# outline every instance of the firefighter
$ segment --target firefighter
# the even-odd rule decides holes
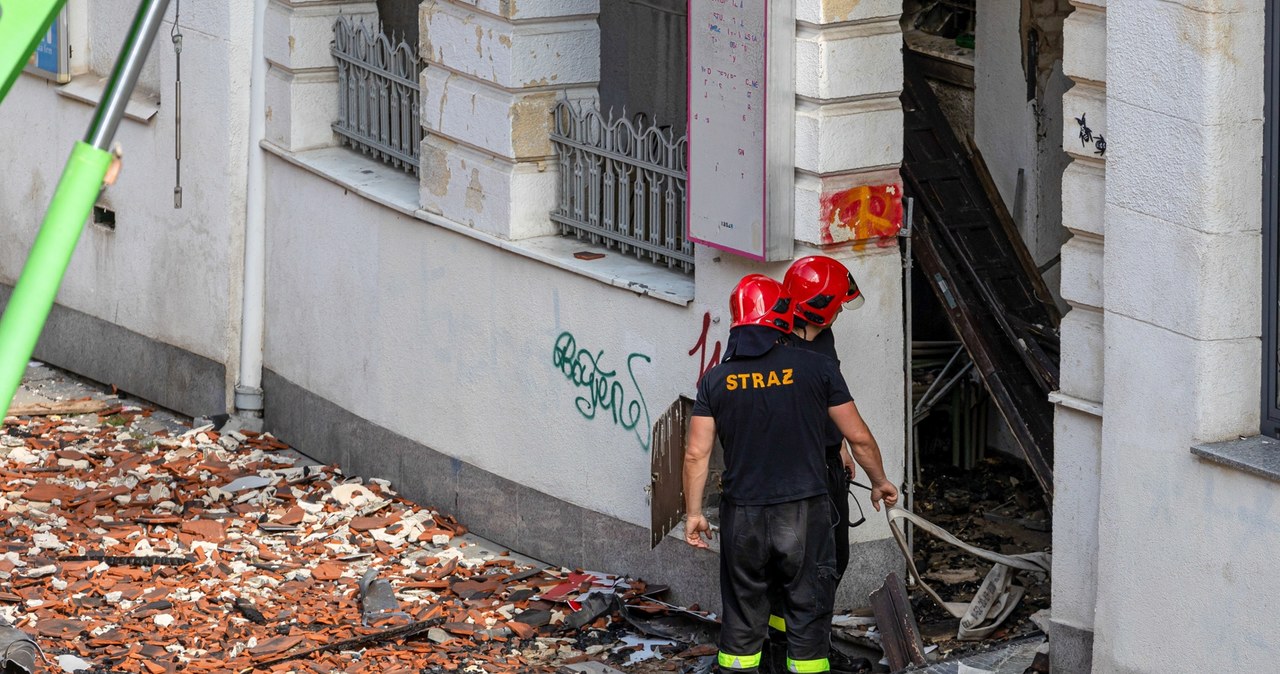
[[[717,437],[724,449],[720,568],[722,617],[718,662],[723,672],[756,672],[760,666],[768,624],[770,586],[780,587],[787,630],[787,669],[793,672],[829,672],[830,628],[837,573],[832,529],[836,518],[827,487],[824,422],[833,419],[854,447],[856,455],[873,484],[873,505],[897,503],[897,490],[886,480],[876,444],[861,419],[834,360],[786,344],[794,311],[780,283],[759,274],[744,277],[730,296],[731,329],[724,362],[708,371],[700,381],[690,426],[683,473],[686,511],[686,543],[704,549],[711,531],[701,509],[711,449]]]
[[[823,355],[839,363],[831,326],[844,309],[857,309],[865,300],[848,269],[837,260],[824,256],[809,256],[797,260],[788,268],[783,281],[784,292],[792,299],[793,325],[791,344]],[[828,493],[837,512],[838,522],[834,529],[837,579],[837,585],[848,567],[850,519],[847,481],[854,475],[854,461],[845,444],[844,437],[834,422],[828,419],[823,425]],[[770,595],[769,650],[776,665],[785,649],[786,623],[781,613],[780,597],[776,590]],[[831,668],[838,672],[851,672],[866,668],[869,663],[859,664],[833,648],[830,655]]]

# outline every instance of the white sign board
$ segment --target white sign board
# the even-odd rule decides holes
[[[757,260],[791,259],[793,243],[794,163],[794,71],[795,23],[793,2],[760,0],[688,0],[688,56],[688,239]]]

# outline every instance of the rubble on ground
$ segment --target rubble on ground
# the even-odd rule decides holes
[[[996,456],[980,461],[973,470],[931,469],[929,478],[916,487],[914,511],[968,543],[1007,555],[1050,550],[1052,540],[1049,518],[1038,483],[1015,462]],[[977,643],[957,640],[958,620],[939,607],[933,599],[918,589],[912,591],[912,603],[925,644],[938,645],[939,657],[948,658],[976,652],[1039,631],[1031,617],[1050,605],[1050,581],[1023,573],[1017,581],[1027,589],[1016,609],[989,638]],[[949,598],[961,601],[971,600],[991,565],[925,533],[914,535],[914,561],[928,582]]]
[[[153,410],[115,398],[96,412],[63,417],[43,407],[32,417],[6,417],[0,432],[0,619],[42,648],[47,672],[328,672],[398,674],[442,672],[553,671],[567,664],[595,660],[624,666],[659,657],[668,671],[702,671],[713,660],[695,644],[644,634],[634,625],[674,630],[674,636],[706,636],[695,627],[715,624],[714,616],[666,605],[655,598],[664,588],[605,574],[553,568],[472,542],[464,526],[445,513],[406,501],[383,480],[348,477],[335,467],[310,465],[272,435],[210,426],[188,429],[153,417]],[[655,616],[675,617],[656,627]]]

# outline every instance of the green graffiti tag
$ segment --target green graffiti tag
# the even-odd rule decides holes
[[[650,417],[644,397],[636,380],[634,369],[635,361],[651,362],[650,356],[632,352],[626,359],[627,374],[635,393],[635,398],[628,400],[625,385],[617,379],[617,370],[604,370],[601,363],[604,356],[603,349],[593,354],[586,349],[579,349],[573,334],[566,331],[560,334],[553,347],[552,363],[574,387],[588,389],[575,399],[575,407],[582,417],[589,420],[595,419],[600,411],[609,413],[614,424],[620,425],[623,429],[633,431],[643,450],[648,452],[650,444]]]

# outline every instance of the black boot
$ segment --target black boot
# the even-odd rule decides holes
[[[852,658],[846,655],[834,647],[831,647],[828,657],[831,674],[865,674],[872,671],[872,666],[870,661],[866,658]]]
[[[771,628],[767,631],[769,636],[765,641],[761,666],[762,673],[769,674],[787,674],[787,644],[786,633]]]

